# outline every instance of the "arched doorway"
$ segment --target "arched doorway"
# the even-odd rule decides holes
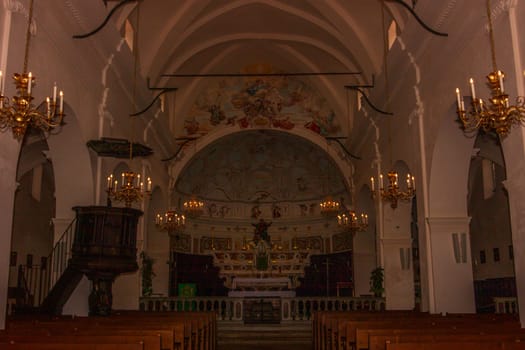
[[[471,218],[470,225],[470,241],[473,259],[472,263],[476,306],[476,312],[517,312],[517,305],[516,301],[499,304],[504,309],[496,310],[495,298],[499,298],[503,301],[512,301],[506,298],[516,298],[516,285],[514,269],[514,256],[509,211],[508,195],[502,183],[506,178],[506,168],[500,143],[498,139],[491,135],[481,133],[477,136],[474,146],[475,153],[470,162],[468,202],[468,213]]]

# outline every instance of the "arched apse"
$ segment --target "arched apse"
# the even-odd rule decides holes
[[[470,225],[470,239],[472,252],[474,285],[477,312],[496,312],[493,297],[516,297],[516,283],[514,269],[514,255],[512,243],[512,235],[510,222],[508,193],[503,187],[503,182],[506,178],[505,165],[499,139],[480,133],[477,137],[474,145],[476,153],[473,157],[470,164],[469,181],[468,213],[471,218]]]
[[[260,132],[281,135],[280,137],[294,136],[305,143],[314,145],[331,159],[337,168],[346,189],[351,189],[352,163],[337,149],[330,144],[325,138],[317,134],[304,129],[295,129],[284,131],[278,131],[271,129],[252,129],[248,130],[234,129],[227,127],[225,128],[218,128],[187,146],[178,160],[170,167],[170,175],[172,183],[176,181],[195,155],[208,146],[226,136],[233,136],[244,133],[256,133]]]
[[[360,189],[356,197],[356,201],[355,210],[357,215],[364,214],[368,215],[369,225],[364,232],[357,232],[354,237],[353,250],[354,268],[355,296],[370,294],[370,287],[369,283],[371,271],[377,266],[377,239],[376,235],[377,231],[376,225],[377,215],[374,200],[372,194],[368,185],[363,185]]]
[[[324,149],[302,138],[273,130],[251,130],[246,132],[234,133],[218,139],[201,150],[192,152],[192,158],[177,179],[176,190],[182,197],[198,196],[208,203],[215,203],[218,207],[224,204],[232,206],[229,217],[250,218],[248,213],[236,211],[235,207],[247,207],[252,204],[260,204],[261,208],[273,204],[282,205],[282,217],[300,217],[300,205],[309,205],[316,203],[315,212],[319,215],[318,203],[328,195],[352,206],[348,194],[347,179]],[[187,148],[191,152],[192,145]]]

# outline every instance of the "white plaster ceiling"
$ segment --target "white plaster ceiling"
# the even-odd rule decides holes
[[[399,5],[379,0],[187,0],[142,0],[139,7],[138,32],[140,74],[151,79],[152,87],[179,87],[176,112],[171,117],[176,120],[185,114],[199,92],[192,90],[198,80],[204,86],[214,78],[171,78],[161,76],[165,74],[189,74],[303,72],[361,72],[357,75],[301,77],[309,84],[322,93],[333,109],[344,131],[350,133],[353,123],[347,109],[345,85],[360,84],[370,84],[372,75],[380,74],[384,59],[384,31],[383,18],[386,27],[394,19],[401,29],[409,13]],[[122,10],[116,24],[121,26],[126,18],[135,26],[137,22],[136,3]],[[180,131],[180,119],[170,122],[175,132]]]

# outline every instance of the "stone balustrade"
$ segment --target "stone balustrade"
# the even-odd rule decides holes
[[[214,296],[206,297],[141,297],[139,302],[141,311],[215,311],[217,314],[217,319],[221,321],[243,321],[245,314],[244,309],[246,302],[251,298]],[[327,297],[314,296],[310,297],[279,298],[281,311],[281,321],[298,321],[309,320],[312,314],[316,311],[344,311],[363,310],[376,311],[385,309],[385,302],[384,298],[368,297]]]

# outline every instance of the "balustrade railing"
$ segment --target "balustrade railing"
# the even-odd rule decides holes
[[[43,261],[43,265],[19,265],[18,286],[24,293],[24,300],[22,305],[17,306],[24,306],[35,307],[39,306],[54,286],[67,267],[71,256],[71,252],[74,236],[74,226],[75,220],[73,220],[60,238],[55,244],[49,256]]]
[[[153,296],[151,297],[141,297],[139,302],[141,311],[213,311],[217,313],[217,319],[223,321],[244,321],[246,300],[253,300],[253,298],[234,297],[161,297]],[[288,298],[284,297],[280,298],[281,316],[281,321],[300,321],[309,320],[314,312],[319,311],[345,311],[362,310],[377,311],[385,309],[385,302],[384,298],[369,297],[364,296],[360,297],[300,297]]]

